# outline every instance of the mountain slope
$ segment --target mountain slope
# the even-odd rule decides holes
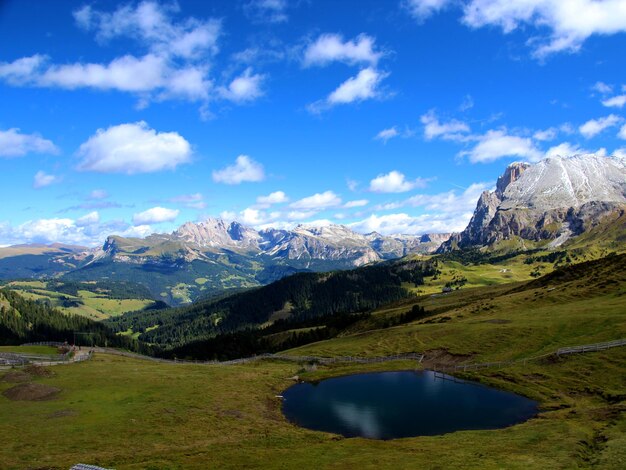
[[[609,215],[618,216],[626,210],[626,162],[623,158],[592,155],[578,155],[569,158],[559,157],[548,158],[536,164],[516,163],[510,165],[498,180],[495,192],[483,192],[478,202],[473,217],[464,231],[454,235],[439,248],[440,252],[471,247],[507,245],[506,241],[519,240],[518,247],[559,246],[571,238],[590,230]]]

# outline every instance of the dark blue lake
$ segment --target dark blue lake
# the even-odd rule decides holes
[[[461,430],[495,429],[505,427],[528,420],[536,414],[538,410],[536,402],[516,394],[492,388],[472,382],[458,382],[436,378],[431,371],[400,371],[352,375],[328,379],[315,384],[307,383],[297,384],[284,391],[283,412],[288,420],[302,427],[339,434],[348,437],[358,436],[376,439],[389,439],[415,436],[438,435]]]

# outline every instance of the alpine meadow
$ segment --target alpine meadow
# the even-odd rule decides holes
[[[626,0],[112,0],[6,0],[0,2],[0,378],[0,469],[58,470],[197,469],[626,469],[626,112]]]

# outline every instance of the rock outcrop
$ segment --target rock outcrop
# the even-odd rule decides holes
[[[488,246],[515,237],[530,241],[553,240],[553,245],[563,243],[569,238],[580,234],[595,225],[607,214],[625,209],[626,203],[626,163],[623,158],[592,155],[579,155],[571,157],[551,157],[532,165],[525,163],[512,163],[498,180],[495,191],[482,193],[472,218],[464,231],[454,235],[439,248],[440,253],[460,248]]]

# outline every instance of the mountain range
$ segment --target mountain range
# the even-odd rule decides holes
[[[292,230],[267,229],[258,231],[234,221],[230,222],[213,217],[198,223],[187,222],[171,234],[153,234],[145,238],[126,238],[114,235],[108,237],[101,247],[94,249],[57,244],[53,245],[21,245],[0,249],[0,279],[59,277],[81,281],[101,279],[138,282],[148,287],[155,298],[176,305],[190,302],[204,296],[210,296],[231,289],[240,289],[263,285],[299,271],[327,271],[352,268],[379,261],[402,257],[409,254],[434,252],[451,234],[400,235],[384,236],[375,232],[364,235],[340,225],[311,226],[299,225]]]
[[[154,298],[175,305],[185,304],[203,298],[267,284],[297,272],[308,271],[320,272],[353,268],[409,255],[470,249],[512,252],[539,248],[554,249],[584,233],[589,233],[609,218],[623,220],[626,209],[626,159],[593,155],[578,155],[571,157],[550,157],[535,164],[515,163],[508,166],[497,182],[495,190],[484,192],[480,197],[473,215],[465,230],[457,234],[394,235],[386,236],[376,233],[360,234],[343,225],[299,225],[291,230],[271,228],[260,230],[212,217],[198,223],[187,222],[170,234],[153,234],[145,238],[126,238],[114,235],[108,237],[102,246],[95,249],[58,244],[50,245],[20,245],[0,249],[0,279],[61,277],[75,281],[107,280],[138,283],[148,287]]]

